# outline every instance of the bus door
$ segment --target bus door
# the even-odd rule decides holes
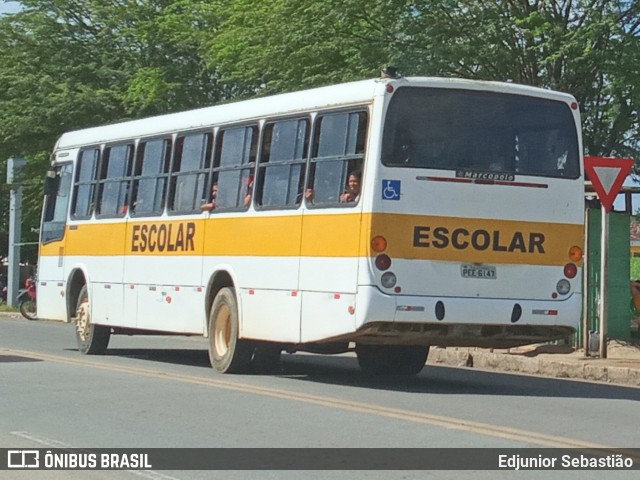
[[[316,118],[303,217],[300,274],[300,288],[302,295],[301,342],[311,342],[353,331],[355,327],[355,297],[357,290],[362,204],[361,197],[362,173],[368,118],[367,111],[354,111],[320,114]]]
[[[56,166],[48,172],[45,181],[45,198],[43,216],[40,234],[40,249],[38,271],[38,315],[42,318],[56,319],[68,321],[66,306],[66,281],[64,268],[65,258],[65,234],[72,181],[73,167],[72,163],[64,163]],[[65,157],[70,155],[67,151]]]

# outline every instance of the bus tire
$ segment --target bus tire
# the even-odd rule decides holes
[[[387,374],[396,375],[416,375],[424,368],[429,350],[429,346],[387,345],[378,345],[356,344],[356,353],[359,365],[363,372],[370,375],[383,375]]]
[[[96,325],[91,322],[91,312],[87,287],[86,285],[81,288],[76,306],[76,335],[78,350],[83,354],[102,354],[106,351],[110,339],[111,331],[110,327],[100,325]]]
[[[237,303],[234,288],[225,287],[220,290],[214,299],[210,313],[209,322],[209,357],[212,367],[220,373],[239,373],[245,371],[250,364],[253,353],[253,345],[248,341],[239,339],[239,324]]]

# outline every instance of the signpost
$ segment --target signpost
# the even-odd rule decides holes
[[[599,312],[599,352],[600,358],[607,358],[607,312],[606,308],[607,302],[607,268],[609,237],[609,219],[608,214],[612,209],[614,201],[621,188],[624,181],[631,171],[635,162],[633,159],[621,159],[617,158],[584,156],[585,171],[591,181],[601,203],[601,254]],[[585,344],[585,353],[588,353],[588,340]],[[588,325],[585,324],[585,332],[588,332]]]

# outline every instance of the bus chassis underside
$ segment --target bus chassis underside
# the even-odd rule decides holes
[[[462,324],[395,322],[388,322],[380,321],[368,323],[363,326],[354,333],[331,339],[332,342],[347,341],[368,344],[425,345],[451,347],[508,348],[535,343],[551,341],[567,337],[575,332],[574,328],[565,326]]]

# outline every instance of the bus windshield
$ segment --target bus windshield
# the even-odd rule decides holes
[[[469,172],[494,172],[498,174],[575,178],[579,176],[579,153],[575,122],[569,106],[563,102],[512,94],[452,89],[403,87],[397,90],[390,102],[383,135],[382,161],[385,166],[454,170],[458,173]]]

